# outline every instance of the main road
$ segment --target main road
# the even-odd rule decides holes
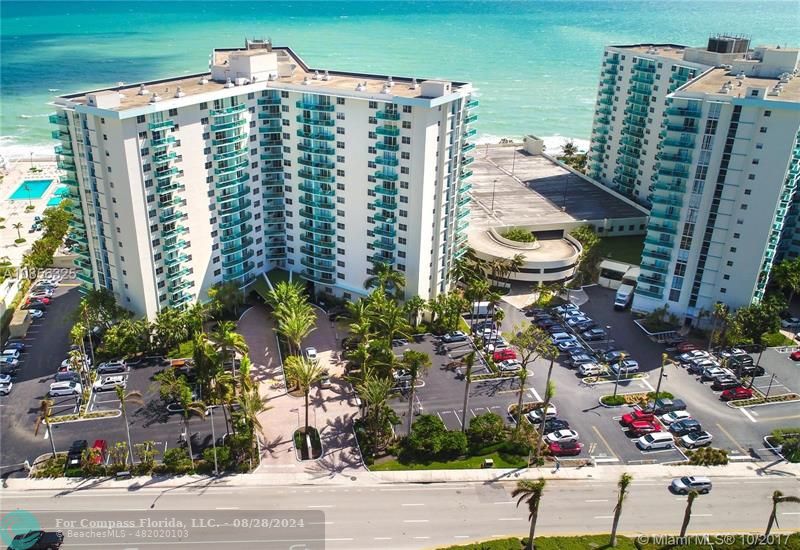
[[[216,518],[223,526],[201,532],[196,524],[186,539],[170,541],[170,528],[159,539],[136,539],[132,532],[124,539],[93,540],[77,538],[91,529],[79,526],[68,534],[63,548],[177,548],[181,547],[292,548],[359,549],[396,549],[429,548],[473,540],[528,533],[527,512],[524,503],[519,509],[509,495],[515,482],[416,484],[376,484],[357,481],[350,485],[235,486],[213,485],[204,480],[166,489],[134,485],[130,487],[98,488],[90,486],[63,491],[3,489],[0,493],[3,514],[15,508],[30,511],[44,528],[64,530],[69,521],[77,519],[126,521],[141,517],[180,518],[188,525],[191,518]],[[795,476],[762,478],[751,476],[716,479],[712,492],[695,500],[690,528],[691,533],[763,532],[770,512],[772,491],[780,489],[789,494],[800,494],[800,484]],[[606,533],[610,529],[616,497],[616,484],[609,480],[554,480],[548,481],[537,528],[538,534]],[[668,478],[656,478],[634,480],[624,506],[620,531],[627,534],[678,532],[687,499],[667,491]],[[237,518],[274,517],[273,511],[289,512],[288,517],[306,518],[304,528],[279,530],[245,529]],[[780,532],[800,531],[800,507],[786,504],[779,511]]]

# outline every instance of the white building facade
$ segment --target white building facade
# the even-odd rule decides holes
[[[248,41],[245,48],[214,50],[209,73],[60,97],[55,101],[59,161],[76,207],[72,237],[84,244],[77,262],[83,282],[113,290],[122,306],[150,318],[166,307],[177,307],[206,299],[206,291],[215,284],[232,280],[243,286],[270,269],[283,268],[308,282],[310,291],[332,293],[349,299],[365,292],[363,284],[380,262],[406,273],[406,293],[427,299],[448,290],[451,263],[465,250],[469,210],[469,183],[475,102],[469,84],[309,69],[292,50],[261,41]]]

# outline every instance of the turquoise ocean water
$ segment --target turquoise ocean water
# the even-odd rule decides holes
[[[46,104],[56,94],[206,70],[211,47],[240,46],[246,37],[271,37],[276,45],[291,45],[311,66],[432,78],[447,78],[474,82],[481,100],[478,129],[484,142],[528,133],[588,139],[603,46],[645,42],[667,42],[702,45],[711,32],[748,33],[755,43],[800,45],[800,0],[591,0],[445,1],[377,2],[359,1],[185,2],[153,1],[42,2],[1,0],[0,7],[0,153],[13,157],[53,150],[46,116],[52,109]]]

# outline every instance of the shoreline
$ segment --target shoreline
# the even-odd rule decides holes
[[[0,158],[8,162],[56,162],[56,156],[54,149],[57,144],[31,144],[13,143],[11,139],[4,139],[0,144]],[[545,142],[546,151],[550,154],[559,154],[564,143],[571,141],[575,144],[580,152],[587,152],[591,141],[587,139],[554,135],[549,136],[540,136]],[[521,143],[523,136],[515,136],[507,137],[490,134],[483,134],[478,136],[474,143],[478,146],[489,144],[498,144],[503,140],[510,140],[515,143]],[[3,161],[0,160],[0,167]]]

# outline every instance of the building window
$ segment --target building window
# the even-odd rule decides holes
[[[412,111],[412,107],[407,105],[404,105],[402,109],[403,113],[411,113]]]
[[[767,133],[767,127],[760,127],[760,133]]]
[[[337,104],[340,105],[345,105],[345,98],[340,97],[338,98],[337,99]],[[345,296],[346,299],[349,299],[349,296]]]
[[[177,116],[178,112],[177,109],[172,108],[174,109],[169,109],[168,114],[170,117],[175,116]]]
[[[145,121],[146,120],[144,115],[138,115],[136,119],[137,123],[144,123]]]

